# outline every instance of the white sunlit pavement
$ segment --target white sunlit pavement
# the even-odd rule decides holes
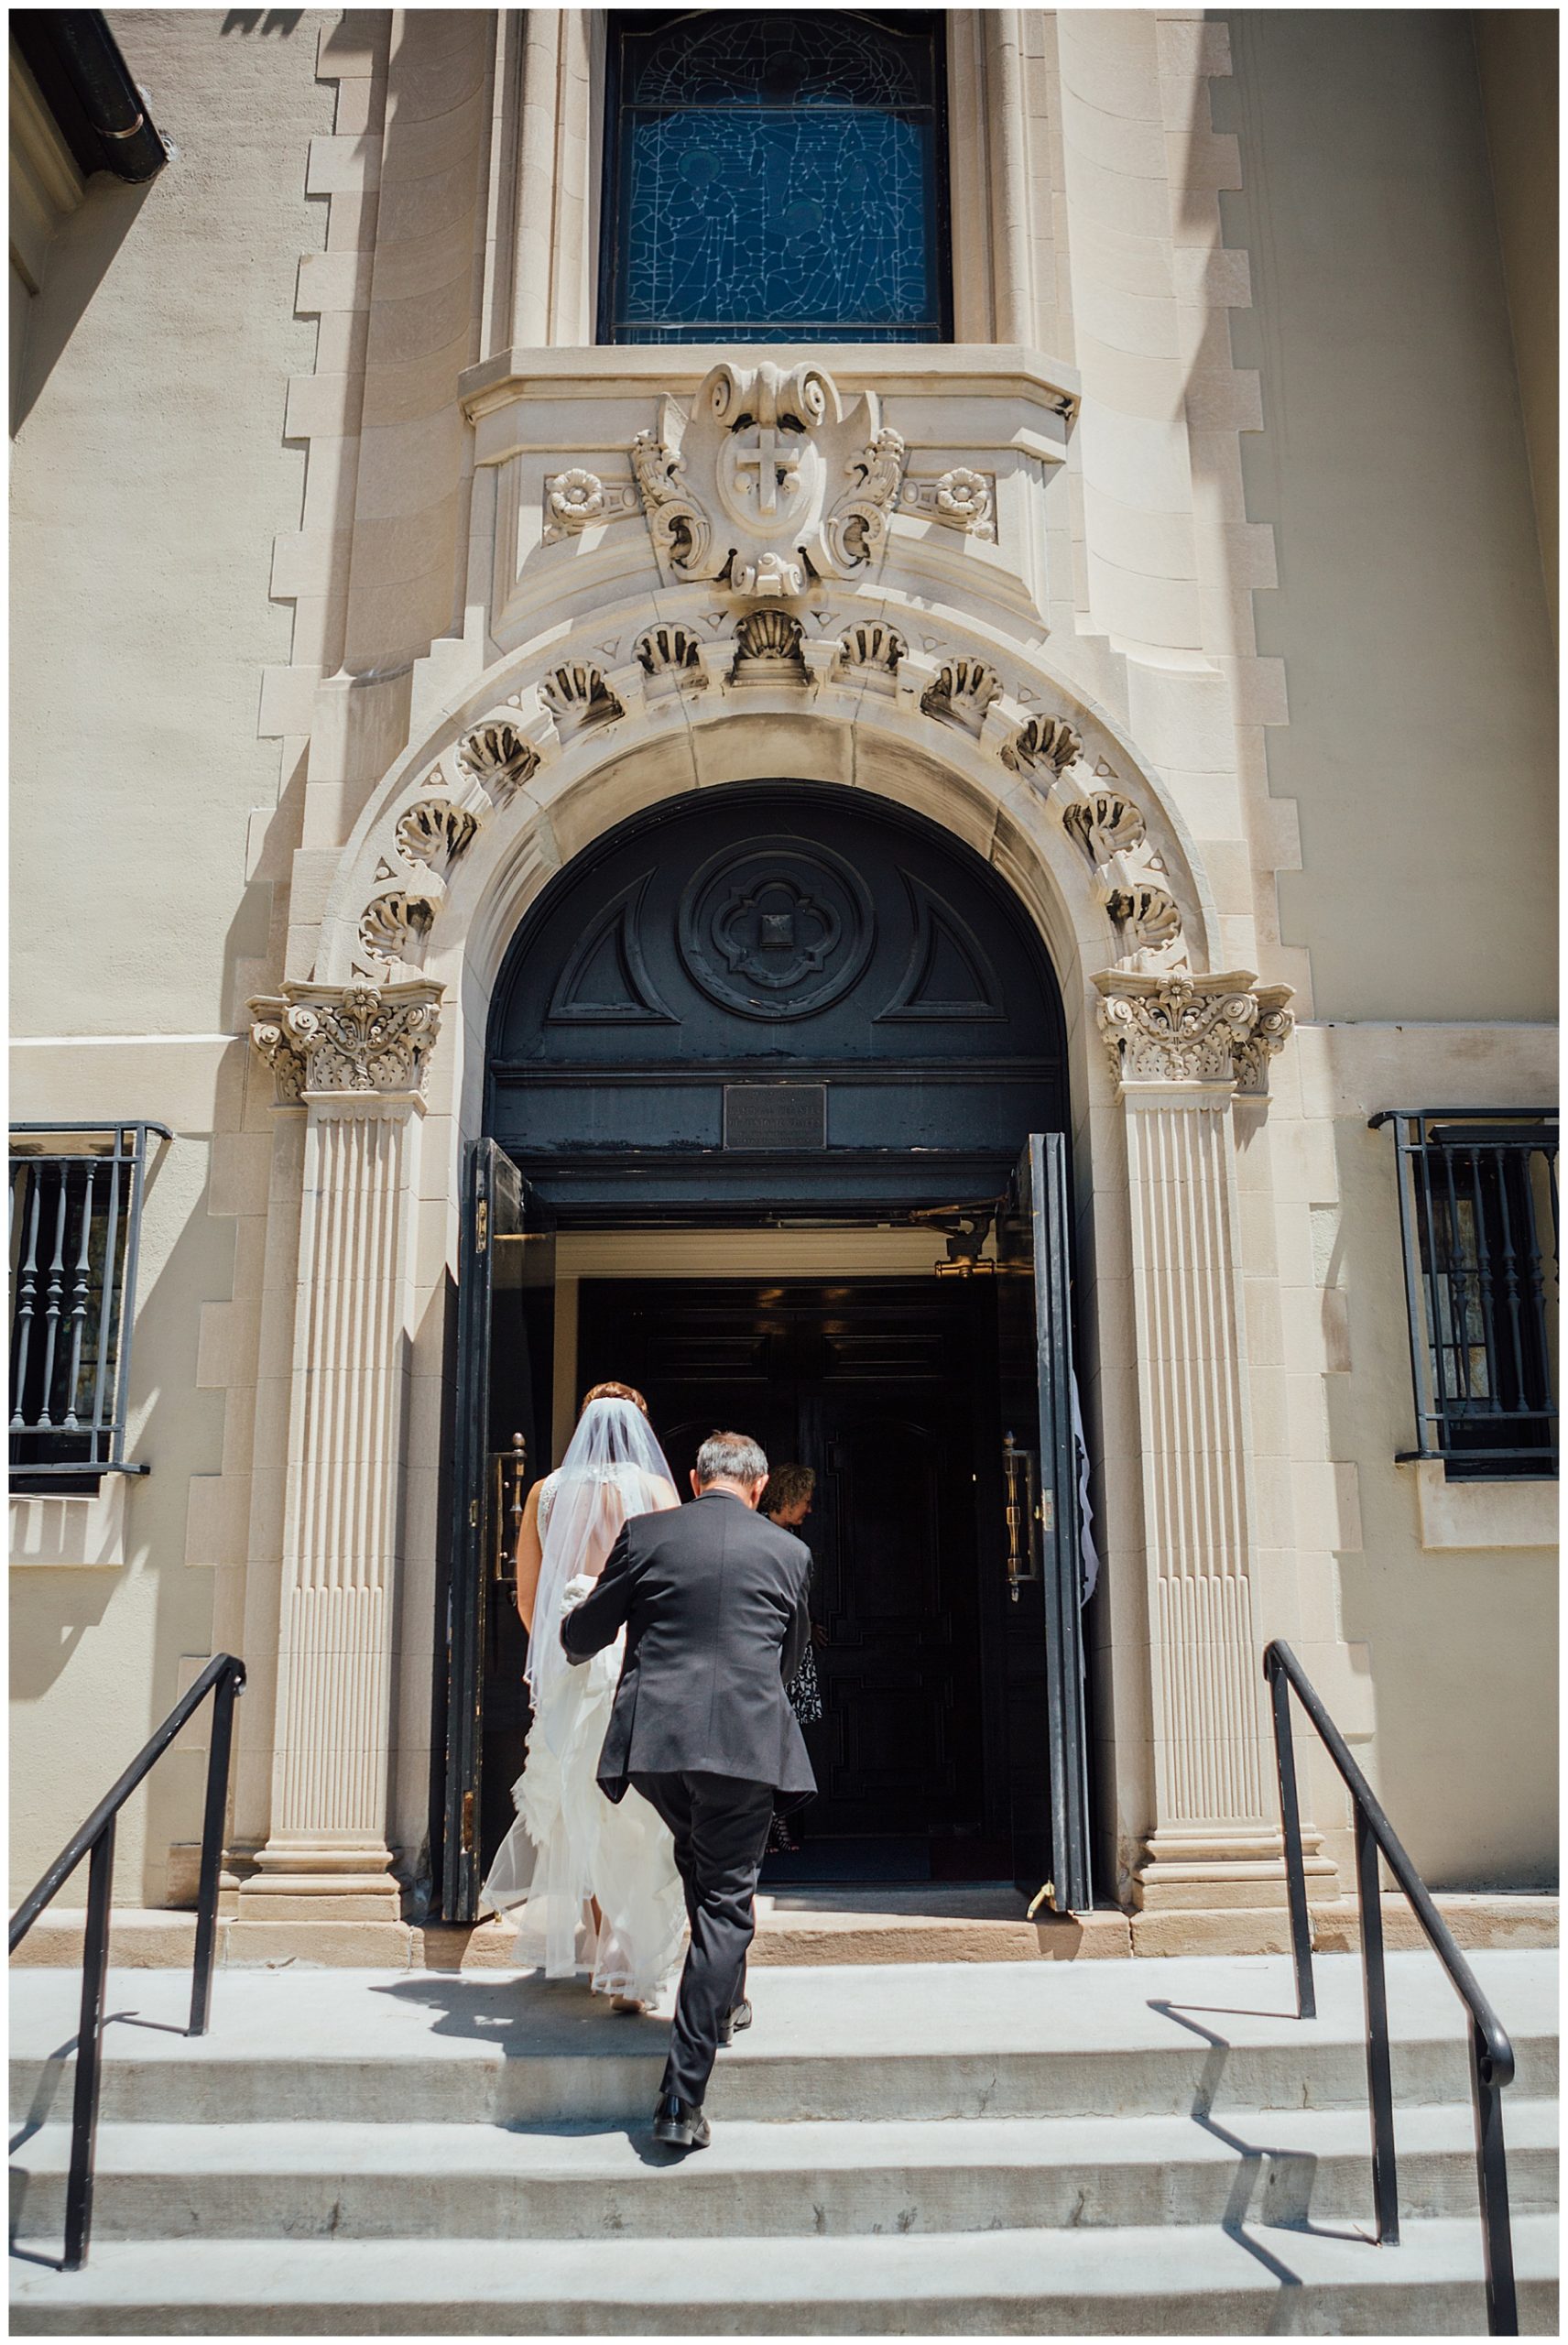
[[[13,1975],[13,2324],[20,2332],[682,2331],[1203,2332],[1297,2327],[1345,2333],[1481,2333],[1485,2323],[1464,2012],[1431,1957],[1396,1954],[1388,1961],[1404,2243],[1373,2246],[1359,1962],[1320,1957],[1318,2020],[1292,2019],[1290,1964],[1275,1957],[1076,1964],[953,1964],[757,1970],[751,1981],[757,2024],[720,2058],[709,2100],[714,2146],[682,2159],[652,2147],[646,2129],[662,2056],[663,2022],[615,2017],[582,1990],[496,1972],[223,1971],[207,2039],[181,2036],[188,1984],[179,1972],[111,1973],[93,2252],[82,2274],[58,2272],[78,1978],[66,1970]],[[1519,2056],[1505,2104],[1523,2327],[1555,2328],[1557,1963],[1552,1952],[1495,1952],[1473,1958]]]

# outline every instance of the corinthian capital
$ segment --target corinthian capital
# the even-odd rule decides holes
[[[416,980],[380,987],[288,983],[280,997],[252,999],[251,1042],[273,1069],[280,1106],[315,1099],[421,1098],[428,1060],[439,1031],[441,986]]]
[[[1118,1083],[1123,1086],[1150,1085],[1222,1086],[1250,1095],[1266,1092],[1268,1062],[1284,1044],[1293,1022],[1287,1006],[1292,988],[1282,986],[1258,987],[1253,973],[1245,971],[1199,976],[1179,973],[1142,975],[1110,969],[1094,978],[1102,997],[1098,1010],[1100,1027]]]

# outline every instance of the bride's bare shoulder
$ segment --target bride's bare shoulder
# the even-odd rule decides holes
[[[677,1509],[681,1503],[679,1495],[672,1483],[662,1477],[649,1476],[650,1502],[648,1511],[663,1511]]]

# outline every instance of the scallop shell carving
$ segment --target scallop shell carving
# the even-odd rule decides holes
[[[994,670],[982,660],[961,656],[945,662],[921,699],[922,713],[957,724],[978,737],[987,711],[1002,693],[1001,682]]]
[[[516,726],[503,718],[481,725],[463,739],[457,752],[459,765],[481,784],[495,803],[503,804],[531,778],[539,764],[538,753]]]
[[[678,682],[706,681],[702,672],[700,639],[688,627],[671,623],[661,623],[649,628],[637,640],[635,649],[637,659],[650,678],[673,678]]]
[[[844,673],[867,681],[891,682],[907,649],[907,644],[895,628],[884,623],[866,621],[854,626],[844,635],[839,649],[839,664]]]
[[[435,916],[435,906],[430,900],[402,889],[373,899],[363,915],[359,929],[360,941],[365,952],[375,959],[389,964],[418,961]]]
[[[1082,754],[1082,738],[1063,719],[1040,715],[1029,719],[1003,751],[1003,761],[1014,770],[1031,775],[1047,769],[1054,775],[1059,775]]]
[[[540,686],[541,697],[555,721],[558,731],[564,739],[593,725],[611,721],[624,714],[620,701],[608,687],[600,670],[588,662],[569,662],[547,674]]]
[[[478,828],[474,814],[443,799],[424,799],[408,808],[397,822],[395,834],[398,848],[408,860],[441,870],[459,859]]]
[[[1107,862],[1116,853],[1129,853],[1145,842],[1147,832],[1144,817],[1136,804],[1118,791],[1103,790],[1091,792],[1084,800],[1064,810],[1063,823],[1094,864]]]
[[[1174,899],[1165,889],[1152,885],[1142,884],[1115,891],[1106,901],[1112,918],[1128,929],[1136,949],[1160,953],[1181,937],[1181,916]]]
[[[805,682],[806,672],[800,649],[803,631],[799,618],[776,608],[763,608],[744,615],[735,630],[736,655],[731,673],[732,682],[789,683]]]

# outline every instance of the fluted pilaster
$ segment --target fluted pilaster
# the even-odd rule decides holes
[[[253,1043],[274,1069],[279,1105],[306,1111],[305,1170],[293,1376],[270,1837],[241,1901],[242,1919],[397,1920],[399,1895],[387,1838],[394,1619],[398,1572],[407,1369],[411,1332],[409,1260],[425,1069],[438,1030],[440,987],[418,982],[376,988],[289,986],[281,998],[254,1001]]]
[[[1126,1113],[1143,1491],[1152,1633],[1155,1820],[1137,1887],[1142,1903],[1202,1905],[1272,1901],[1281,1892],[1251,1575],[1253,1529],[1248,1472],[1241,1264],[1231,1107],[1238,1089],[1262,1090],[1269,1061],[1289,1034],[1288,987],[1258,988],[1250,974],[1139,976],[1113,970],[1099,976],[1100,1022]]]

